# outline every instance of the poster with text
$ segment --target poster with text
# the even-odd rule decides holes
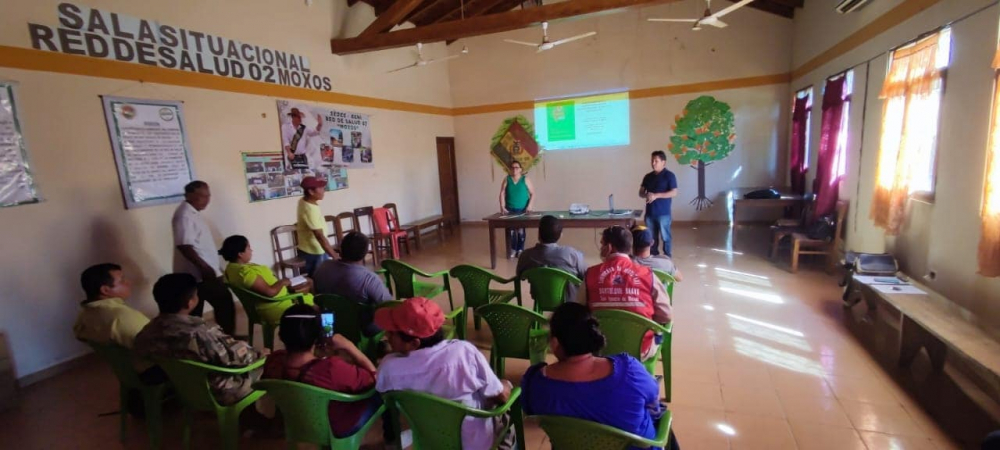
[[[6,82],[0,82],[0,207],[14,206],[27,203],[35,203],[39,201],[34,184],[27,158],[27,150],[20,124],[13,84]]]
[[[286,164],[286,160],[281,152],[264,152],[260,153],[242,153],[242,159],[250,203],[293,196],[299,196],[304,193],[300,186],[302,179],[307,176],[315,176],[327,180],[327,191],[346,189],[348,185],[346,167],[342,165],[321,166],[317,171],[307,168],[295,168]]]
[[[191,154],[183,117],[182,103],[177,101],[165,101],[103,96],[104,112],[117,166],[123,195],[127,208],[131,208],[180,202],[183,198],[185,185],[194,179]]]
[[[374,168],[374,163],[371,134],[368,115],[335,110],[286,100],[277,100],[280,125],[281,141],[283,158],[286,164],[297,169],[321,170],[322,167],[341,165],[351,168]]]

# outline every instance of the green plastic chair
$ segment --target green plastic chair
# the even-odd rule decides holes
[[[461,431],[463,421],[466,417],[485,418],[497,417],[509,411],[514,426],[519,448],[525,448],[523,419],[519,399],[521,389],[515,387],[506,403],[490,411],[486,411],[466,406],[460,403],[440,398],[427,393],[412,391],[392,391],[382,394],[393,418],[395,430],[400,430],[398,425],[399,411],[406,418],[413,432],[413,450],[462,450]],[[495,449],[509,430],[505,430],[505,434],[497,437],[491,449]]]
[[[525,270],[520,278],[528,281],[531,295],[534,301],[534,312],[552,312],[564,302],[565,289],[567,282],[579,286],[583,282],[575,276],[561,269],[545,267],[539,267]]]
[[[261,367],[266,362],[263,358],[246,367],[234,368],[220,367],[188,360],[172,359],[155,359],[166,372],[183,403],[185,419],[183,435],[183,448],[189,449],[194,411],[207,411],[216,413],[224,450],[234,450],[238,447],[239,433],[239,417],[241,412],[264,394],[260,391],[253,391],[234,405],[224,406],[218,404],[212,392],[207,379],[209,374],[239,375],[246,374]]]
[[[448,271],[441,271],[433,273],[428,273],[397,260],[387,259],[381,263],[391,281],[394,288],[395,298],[402,299],[417,297],[424,297],[431,299],[444,291],[448,293],[449,303],[453,305],[452,300]],[[417,275],[423,278],[430,278],[441,277],[444,285],[418,280]]]
[[[657,269],[652,269],[654,274],[664,285],[670,299],[671,307],[673,304],[673,296],[674,284],[676,283],[676,279],[670,274],[661,270]]]
[[[601,350],[600,355],[612,355],[625,352],[640,360],[651,375],[655,375],[655,365],[658,359],[662,360],[663,378],[666,402],[670,403],[672,386],[671,379],[671,355],[672,333],[673,324],[661,325],[640,315],[628,311],[613,309],[603,309],[593,311],[593,315],[600,322],[600,328],[607,338],[607,345]],[[644,361],[641,360],[641,347],[644,335],[650,330],[663,335],[663,339],[658,357],[652,357]]]
[[[465,339],[464,328],[457,325],[464,322],[464,308],[457,308],[444,315],[445,319],[453,321],[450,323],[445,323],[442,327],[445,331],[444,335],[445,339]],[[374,307],[376,311],[382,308],[391,308],[403,304],[403,300],[391,300],[381,302]],[[383,334],[381,333],[377,336],[380,341]]]
[[[384,283],[390,294],[392,294],[392,286],[390,281],[390,277],[388,275],[386,270],[381,268],[377,268],[379,269],[374,270],[375,273],[383,278]]]
[[[516,297],[518,305],[522,304],[520,289],[520,284],[516,278],[505,279],[485,269],[471,265],[458,265],[449,271],[450,276],[456,278],[463,288],[465,303],[462,314],[467,315],[469,308],[473,308],[474,328],[479,331],[481,327],[481,318],[475,313],[475,309],[484,305],[496,303],[506,303]],[[514,283],[514,290],[506,290],[490,289],[490,282],[496,282],[502,284]]]
[[[373,355],[377,342],[381,340],[382,334],[380,333],[370,337],[363,334],[362,316],[367,315],[371,318],[375,310],[371,306],[365,305],[336,294],[322,294],[314,297],[314,302],[323,312],[333,312],[335,320],[335,332],[342,335],[356,345],[368,356],[374,360]]]
[[[505,358],[529,359],[532,365],[543,361],[547,350],[547,343],[549,331],[540,327],[548,323],[547,319],[539,313],[514,305],[503,303],[483,305],[476,309],[476,314],[483,318],[490,327],[493,337],[493,342],[490,355],[490,364],[496,375],[502,379],[505,375]]]
[[[128,420],[127,405],[128,392],[133,389],[139,391],[142,397],[145,413],[145,420],[149,436],[151,448],[156,449],[161,448],[162,438],[162,405],[169,383],[163,383],[156,385],[148,385],[142,382],[134,368],[132,352],[128,349],[114,344],[104,344],[86,341],[88,345],[92,347],[97,354],[109,364],[119,381],[120,411],[120,440],[124,442],[126,435],[126,429]]]
[[[264,380],[254,383],[253,389],[266,392],[269,398],[273,398],[284,419],[285,439],[290,449],[296,449],[299,442],[309,443],[332,450],[354,450],[359,449],[368,431],[386,409],[385,405],[381,406],[355,434],[341,438],[334,436],[330,425],[328,408],[331,401],[349,403],[365,401],[376,395],[374,388],[362,394],[352,395],[329,390],[306,384],[284,380]]]
[[[272,323],[263,319],[257,310],[258,305],[264,303],[282,302],[288,300],[292,300],[300,304],[304,295],[300,293],[292,294],[285,296],[271,298],[260,295],[255,292],[228,284],[227,285],[236,296],[242,304],[247,317],[248,327],[248,342],[253,343],[254,329],[257,324],[261,325],[262,329],[264,346],[269,349],[273,350],[274,342],[274,333],[279,324],[278,322]]]
[[[642,448],[649,448],[653,447],[666,448],[669,442],[672,423],[672,412],[666,411],[657,425],[657,433],[655,439],[648,439],[607,425],[576,418],[561,416],[530,416],[529,418],[538,419],[541,427],[549,437],[553,450],[575,449],[602,450],[626,450],[633,447]]]

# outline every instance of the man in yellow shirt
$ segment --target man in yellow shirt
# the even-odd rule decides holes
[[[151,321],[145,314],[126,305],[125,301],[131,294],[131,284],[124,278],[121,266],[111,263],[104,263],[89,267],[81,274],[81,284],[87,298],[81,304],[82,308],[73,327],[74,334],[79,340],[101,344],[114,344],[132,350],[136,335]],[[141,381],[152,386],[166,381],[166,375],[160,368],[142,360],[137,360],[133,363]],[[143,417],[144,411],[141,395],[137,392],[129,392],[128,411],[135,417]]]
[[[117,264],[105,263],[90,267],[81,274],[81,284],[87,297],[81,304],[82,309],[73,328],[75,336],[80,340],[104,344],[113,344],[132,349],[135,335],[151,320],[141,312],[126,305],[124,300],[131,295],[131,284],[124,278],[121,267]]]
[[[304,192],[303,198],[299,201],[297,211],[297,235],[298,241],[297,254],[305,260],[304,273],[311,277],[320,264],[334,256],[334,251],[326,236],[326,223],[318,202],[324,198],[327,182],[314,176],[307,176],[300,182]]]

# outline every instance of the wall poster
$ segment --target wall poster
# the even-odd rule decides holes
[[[181,102],[102,96],[106,121],[118,170],[122,192],[127,208],[132,208],[180,202],[183,198],[185,185],[194,179],[190,147],[186,133]]]
[[[24,140],[17,109],[16,98],[14,91],[14,84],[0,81],[0,207],[14,206],[27,203],[36,203],[40,200],[37,194],[27,158],[27,146]]]
[[[250,202],[256,202],[293,196],[298,196],[303,194],[300,184],[304,176],[316,176],[327,180],[327,191],[346,189],[348,186],[346,166],[338,165],[322,166],[317,172],[307,168],[293,168],[287,165],[282,152],[263,152],[261,153],[242,153],[242,159]]]
[[[309,169],[320,172],[324,166],[342,165],[353,169],[374,167],[372,139],[368,115],[335,110],[283,100],[277,100],[280,125],[282,150],[286,164],[296,169]]]

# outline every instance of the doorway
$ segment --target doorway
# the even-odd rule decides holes
[[[460,217],[455,150],[455,143],[453,137],[436,137],[440,189],[441,207],[442,215],[446,218],[450,226],[457,226],[460,222]]]

